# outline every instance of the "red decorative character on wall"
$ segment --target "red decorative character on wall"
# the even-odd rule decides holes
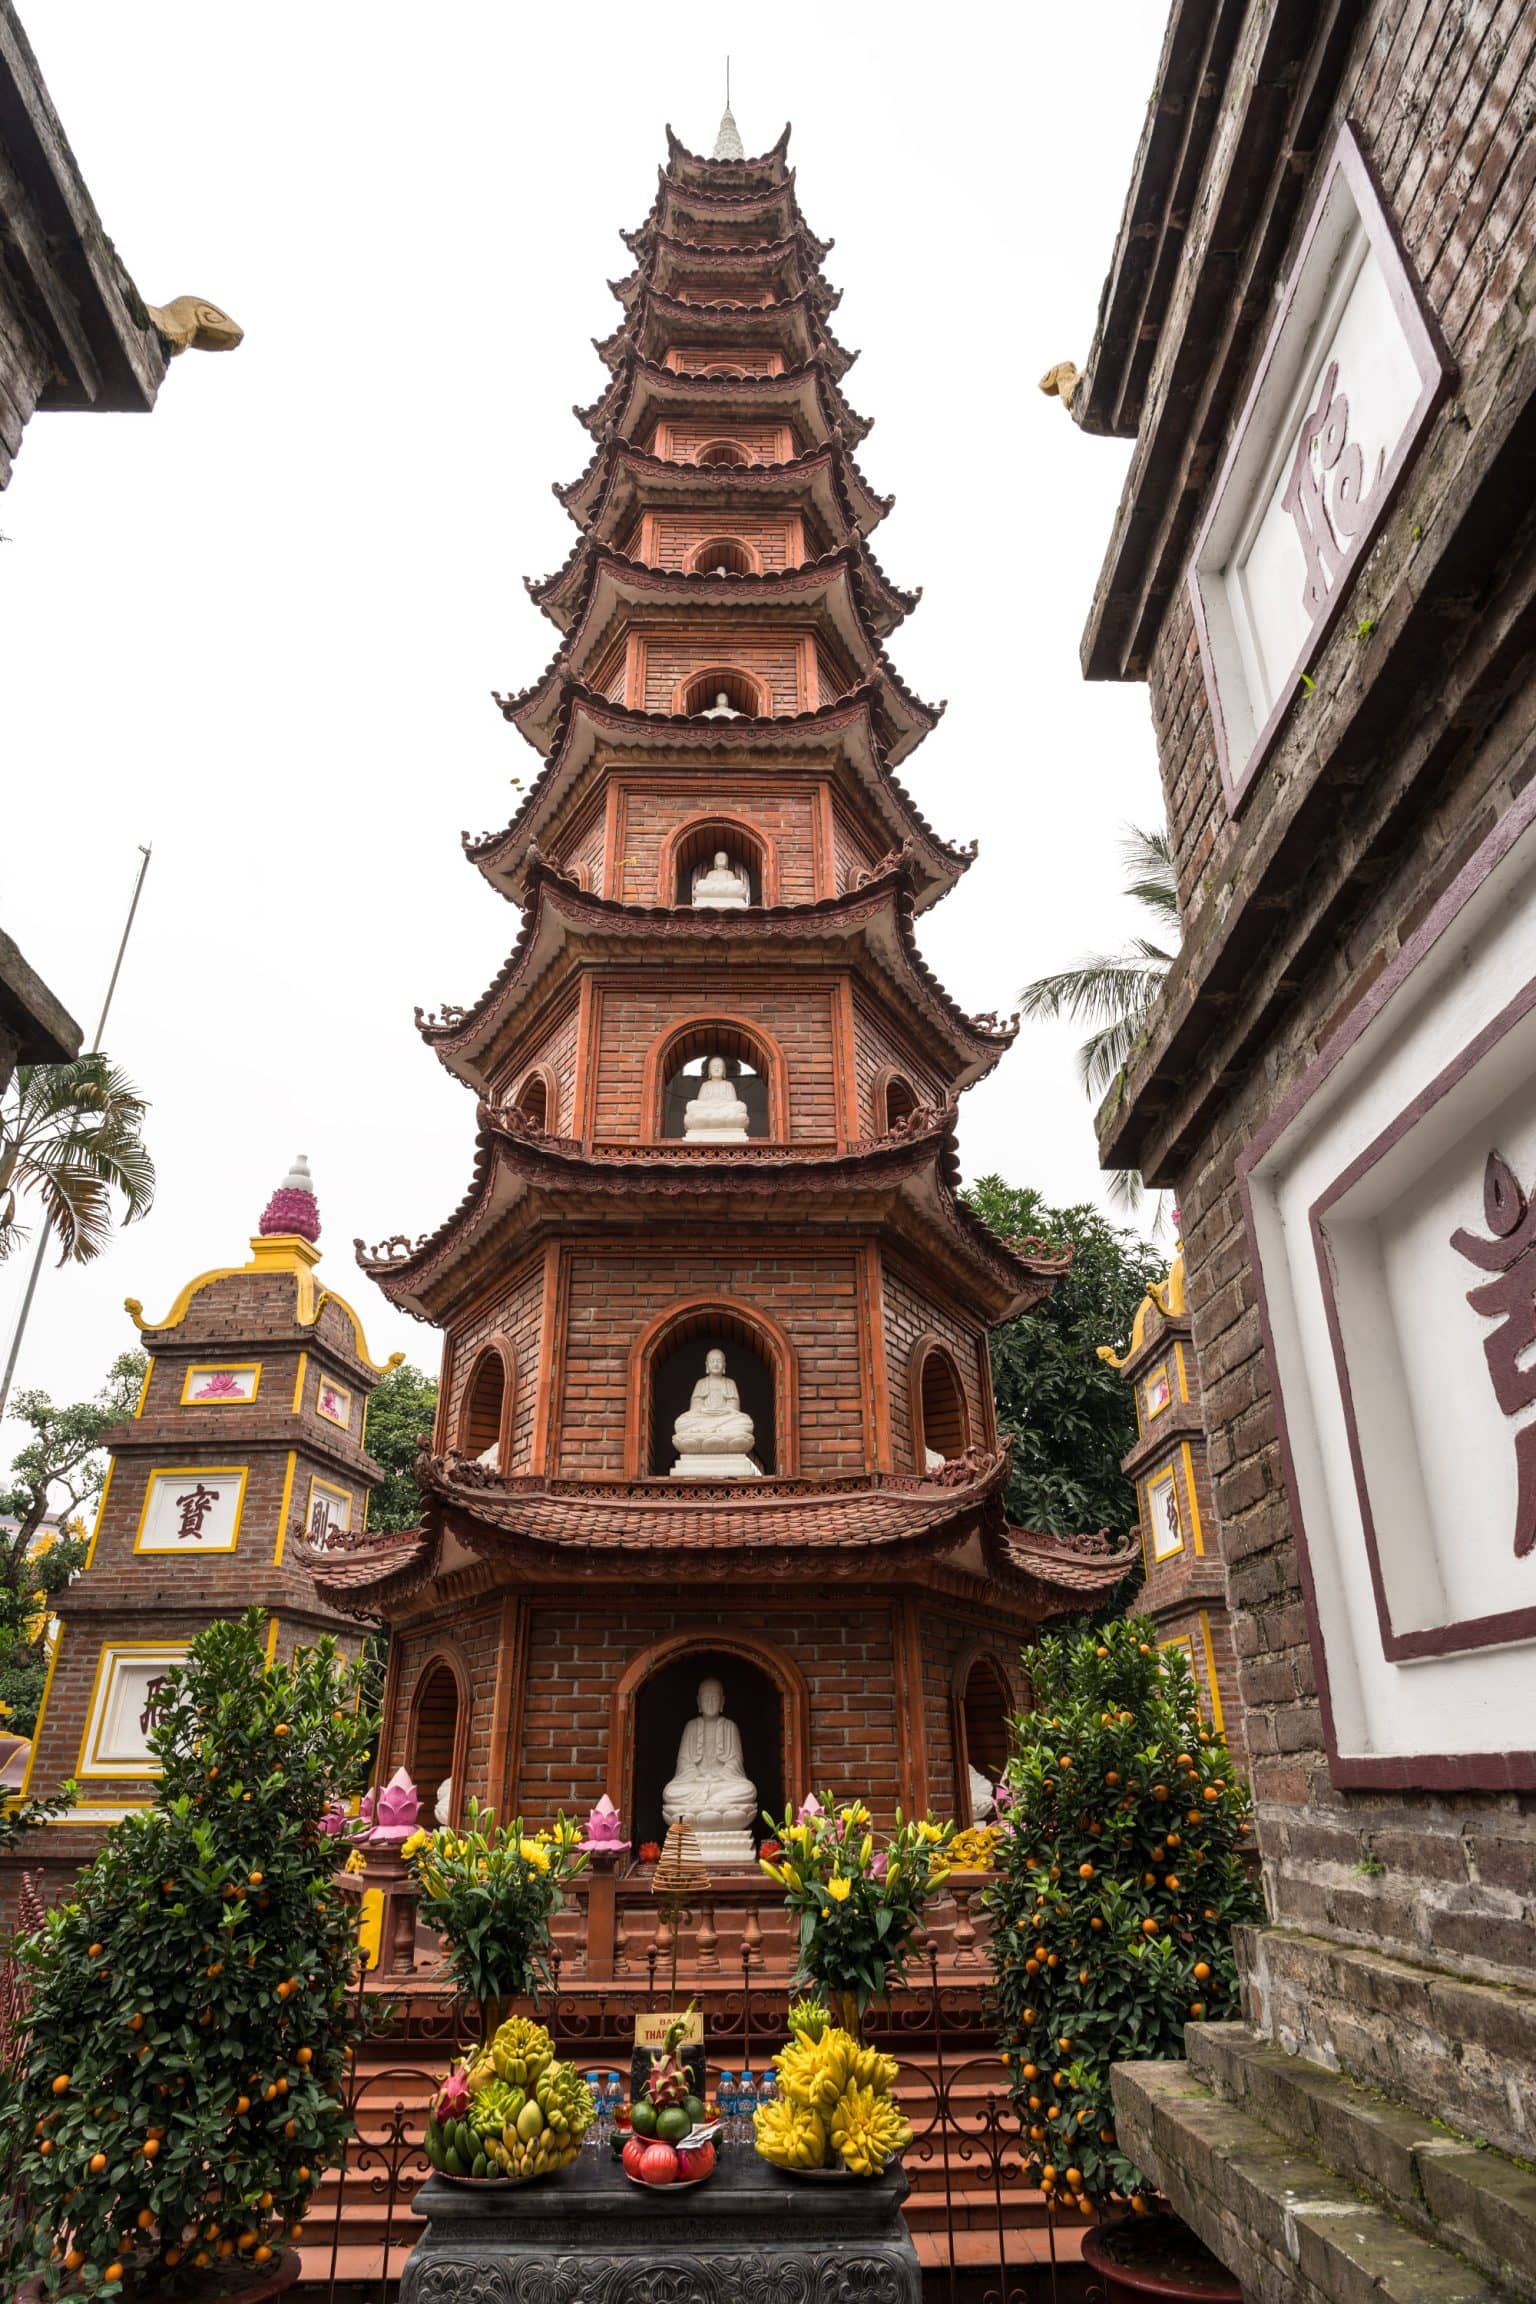
[[[199,1481],[191,1492],[176,1499],[180,1519],[178,1537],[194,1541],[200,1541],[203,1531],[203,1524],[214,1503],[218,1502],[220,1493]]]
[[[1527,1363],[1536,1342],[1536,1264],[1526,1262],[1536,1245],[1536,1214],[1508,1164],[1496,1150],[1489,1153],[1484,1174],[1484,1217],[1492,1237],[1486,1240],[1461,1227],[1452,1236],[1450,1246],[1472,1263],[1499,1276],[1468,1292],[1467,1301],[1475,1312],[1497,1318],[1502,1324],[1484,1338],[1484,1350],[1497,1403],[1507,1417],[1536,1404],[1536,1367]],[[1536,1421],[1518,1428],[1514,1436],[1518,1483],[1514,1553],[1523,1558],[1536,1547]]]

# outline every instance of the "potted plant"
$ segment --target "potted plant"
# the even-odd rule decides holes
[[[459,1991],[479,2008],[483,2040],[489,2045],[515,1998],[536,1998],[549,1984],[550,1922],[562,1905],[564,1887],[589,1861],[580,1846],[582,1827],[561,1814],[552,1829],[528,1831],[520,1817],[498,1827],[493,1811],[470,1798],[463,1827],[414,1832],[401,1846],[420,1888],[420,1920],[446,1942],[448,1969]]]
[[[320,1826],[329,1805],[364,1783],[375,1722],[361,1702],[361,1675],[327,1638],[286,1665],[266,1663],[264,1614],[212,1624],[156,1693],[147,1739],[160,1775],[154,1804],[116,1824],[71,1893],[21,1949],[31,1996],[30,2035],[18,2087],[25,2139],[18,2176],[28,2202],[30,2251],[43,2288],[93,2297],[190,2285],[213,2297],[236,2285],[250,2299],[290,2283],[305,2205],[349,2134],[343,2078],[362,2023],[354,1991],[356,1908],[336,1883],[343,1850]]]
[[[1037,1708],[1015,1722],[996,1878],[986,1893],[1000,2038],[1024,2141],[1024,2165],[1054,2207],[1145,2216],[1152,2205],[1146,2180],[1119,2148],[1110,2089],[1110,2067],[1125,2060],[1180,2057],[1187,2022],[1230,2018],[1239,2005],[1231,1928],[1262,1916],[1262,1901],[1249,1870],[1250,1800],[1221,1738],[1203,1724],[1189,1663],[1177,1649],[1159,1650],[1153,1623],[1132,1617],[1095,1630],[1045,1638],[1022,1658]],[[1116,2299],[1155,2292],[1123,2280],[1113,2259],[1132,2245],[1108,2225],[1085,2236],[1084,2253]],[[1172,2218],[1133,2237],[1138,2256],[1155,2255],[1161,2231],[1167,2262],[1192,2261],[1200,2243]],[[1156,2293],[1167,2299],[1188,2295],[1215,2304],[1219,2285],[1167,2285],[1171,2273],[1157,2275]]]
[[[877,1840],[868,1808],[858,1800],[837,1809],[813,1795],[781,1821],[765,1816],[783,1851],[777,1859],[759,1858],[763,1870],[785,1888],[785,1906],[798,1928],[797,1982],[814,1984],[839,2016],[843,2029],[856,2040],[861,2037],[864,2012],[890,1981],[902,1981],[929,1894],[947,1875],[946,1852],[954,1827],[927,1819],[905,1821],[898,1809],[895,1831]]]

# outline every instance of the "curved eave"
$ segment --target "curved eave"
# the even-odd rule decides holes
[[[688,340],[726,344],[746,338],[759,347],[765,339],[796,355],[800,365],[819,357],[839,382],[858,358],[857,352],[842,345],[825,324],[817,300],[806,287],[767,303],[754,305],[728,301],[710,304],[677,298],[646,282],[621,325],[606,338],[594,341],[594,350],[609,369],[616,370],[632,346],[644,354]]]
[[[999,1581],[1021,1579],[1031,1584],[1044,1583],[1061,1596],[1058,1612],[1086,1607],[1107,1596],[1134,1566],[1141,1549],[1135,1536],[1117,1550],[1104,1535],[1059,1538],[1006,1527],[988,1530],[985,1545],[989,1567]]]
[[[841,290],[833,288],[821,274],[819,260],[805,236],[793,232],[765,241],[725,245],[681,239],[665,229],[655,229],[633,271],[622,279],[606,283],[627,314],[633,311],[648,287],[671,297],[670,281],[677,278],[722,279],[727,283],[746,277],[756,279],[769,275],[781,291],[780,301],[805,292],[822,318],[841,302]]]
[[[500,711],[542,757],[552,748],[570,684],[583,684],[586,663],[600,659],[613,640],[617,616],[658,615],[674,609],[688,614],[700,606],[755,612],[777,624],[787,605],[807,616],[820,615],[855,670],[851,687],[873,686],[884,745],[893,764],[905,759],[938,724],[946,704],[929,705],[907,686],[869,625],[852,572],[856,555],[851,547],[793,569],[745,577],[685,575],[625,561],[604,547],[595,552],[587,594],[571,629],[540,678],[519,694],[494,696]]]
[[[917,877],[916,907],[921,912],[949,891],[975,858],[975,843],[961,848],[941,840],[890,767],[874,725],[875,691],[867,686],[813,712],[785,718],[720,723],[692,716],[647,713],[618,704],[573,680],[547,764],[504,829],[464,840],[465,852],[498,891],[516,903],[527,901],[527,873],[533,847],[577,788],[601,747],[643,751],[649,761],[684,762],[707,751],[713,758],[794,753],[821,755],[836,746],[894,846],[909,848]]]
[[[669,123],[665,131],[668,155],[664,173],[682,189],[718,189],[723,194],[777,189],[791,177],[785,159],[792,128],[787,123],[773,147],[762,155],[735,160],[718,160],[691,152],[676,136]]]
[[[893,622],[919,604],[922,592],[904,592],[885,573],[868,545],[868,533],[887,513],[890,499],[871,494],[837,434],[787,462],[744,465],[695,465],[650,455],[627,440],[610,440],[596,458],[594,506],[570,551],[551,576],[523,578],[528,595],[561,631],[569,631],[580,610],[594,547],[605,546],[621,560],[634,560],[616,540],[631,533],[641,513],[667,505],[708,506],[725,532],[743,515],[785,509],[813,516],[833,552],[859,538],[859,583],[874,583],[876,600],[890,601]]]
[[[829,961],[853,959],[859,945],[948,1059],[956,1092],[987,1076],[1012,1043],[1019,1020],[1000,1026],[980,1023],[960,1009],[927,966],[916,941],[910,867],[902,858],[859,887],[809,905],[758,907],[719,912],[628,904],[596,896],[534,858],[529,875],[529,898],[517,941],[501,971],[474,1008],[446,1022],[418,1020],[418,1029],[448,1069],[484,1095],[507,1025],[562,958],[569,967],[615,958],[634,963],[647,947],[671,960],[706,955],[736,966],[792,958],[794,945],[811,946]]]
[[[840,1151],[807,1154],[792,1146],[750,1146],[739,1157],[719,1148],[638,1147],[630,1154],[590,1154],[573,1141],[545,1136],[512,1114],[480,1104],[472,1180],[460,1204],[436,1232],[412,1244],[402,1235],[371,1249],[356,1241],[357,1262],[399,1309],[439,1326],[451,1317],[466,1287],[476,1289],[505,1259],[513,1234],[524,1247],[591,1221],[612,1234],[616,1216],[654,1230],[661,1217],[688,1227],[718,1223],[740,1227],[756,1218],[778,1229],[798,1199],[801,1222],[812,1227],[818,1218],[901,1238],[941,1258],[968,1305],[990,1327],[1040,1302],[1070,1267],[1071,1253],[1050,1254],[1037,1242],[1012,1245],[997,1238],[960,1197],[959,1161],[948,1112],[929,1114],[908,1130]]]
[[[737,503],[747,509],[764,496],[771,502],[808,484],[829,500],[822,514],[834,532],[839,522],[866,537],[890,511],[895,498],[879,496],[867,483],[841,433],[834,431],[783,462],[742,466],[704,466],[663,458],[616,434],[605,437],[574,482],[554,486],[555,497],[585,531],[601,531],[605,541],[614,541],[617,526],[643,508],[672,496],[689,505],[718,502],[724,512]],[[580,549],[579,541],[564,566],[568,568]]]
[[[738,414],[745,420],[760,420],[792,404],[798,408],[806,434],[818,441],[839,430],[854,446],[866,439],[874,424],[853,410],[824,360],[819,355],[777,375],[739,378],[694,376],[668,368],[631,348],[605,391],[591,407],[574,409],[579,422],[599,439],[611,432],[632,438],[660,413],[696,413],[702,408],[721,415]]]
[[[824,262],[836,243],[819,237],[809,225],[798,204],[795,170],[787,168],[778,184],[733,192],[715,185],[684,187],[659,166],[656,196],[645,219],[637,230],[620,230],[625,245],[636,255],[641,254],[647,235],[663,229],[682,239],[688,235],[675,229],[686,217],[745,229],[752,220],[771,215],[779,219],[776,236],[803,234],[818,263]]]
[[[900,591],[885,579],[857,532],[849,533],[828,551],[784,569],[744,575],[672,569],[631,556],[589,530],[578,542],[558,590],[552,595],[533,595],[573,646],[606,570],[616,583],[656,598],[727,606],[773,598],[793,581],[824,570],[829,576],[840,563],[848,569],[863,630],[871,640],[883,642],[917,605],[920,594]],[[857,646],[857,630],[849,635]]]

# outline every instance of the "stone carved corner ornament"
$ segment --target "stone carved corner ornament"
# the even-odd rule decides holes
[[[174,298],[165,308],[145,306],[147,318],[166,346],[169,356],[174,357],[189,348],[204,351],[224,351],[236,348],[243,340],[243,329],[226,313],[208,300],[189,295]]]
[[[1476,1312],[1501,1324],[1484,1336],[1483,1348],[1495,1399],[1507,1419],[1536,1404],[1536,1367],[1530,1360],[1536,1345],[1536,1265],[1526,1262],[1536,1245],[1536,1210],[1500,1152],[1489,1151],[1484,1176],[1484,1217],[1490,1237],[1484,1238],[1461,1226],[1452,1234],[1450,1244],[1457,1253],[1493,1277],[1467,1293],[1467,1303]],[[1536,1423],[1526,1422],[1513,1435],[1518,1485],[1512,1550],[1519,1559],[1536,1549]]]

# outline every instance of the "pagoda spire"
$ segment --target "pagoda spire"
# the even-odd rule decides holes
[[[301,1153],[268,1203],[261,1217],[259,1231],[262,1236],[296,1235],[314,1243],[320,1236],[320,1220],[307,1156]]]
[[[744,146],[731,108],[730,91],[730,59],[726,58],[726,101],[711,157],[715,161],[742,161],[745,157]]]

